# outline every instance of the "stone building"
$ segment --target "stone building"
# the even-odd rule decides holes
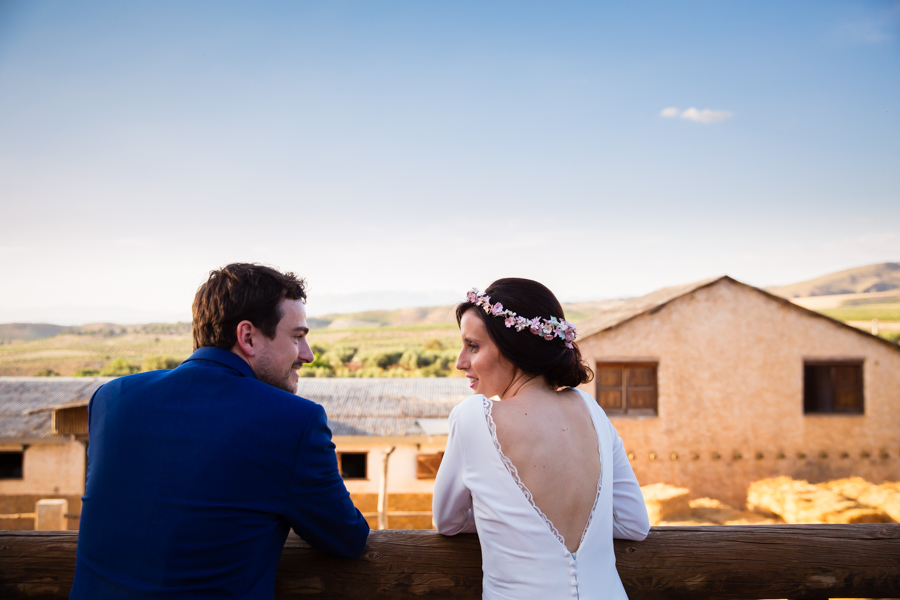
[[[640,484],[666,483],[691,489],[692,497],[709,496],[742,507],[750,482],[783,474],[816,482],[856,475],[875,483],[900,480],[900,346],[724,276],[691,284],[659,290],[580,323],[578,345],[597,377],[582,388],[599,400],[621,435]]]
[[[875,483],[900,480],[900,347],[725,276],[650,293],[579,323],[579,346],[597,377],[583,388],[599,401],[620,433],[641,485],[664,483],[689,488],[693,498],[707,496],[742,507],[751,482],[781,474],[816,482],[856,475]],[[347,379],[301,378],[297,394],[324,405],[332,431],[340,468],[354,501],[374,528],[381,507],[391,528],[429,528],[433,482],[445,445],[449,412],[470,393],[465,379]],[[0,514],[31,513],[38,498],[68,498],[71,528],[76,528],[84,486],[87,433],[87,402],[104,378],[0,378]],[[28,518],[0,521],[0,528],[32,528]]]
[[[431,528],[431,495],[435,475],[446,444],[447,420],[451,409],[468,395],[467,380],[457,378],[399,379],[344,379],[300,378],[298,394],[324,406],[333,435],[339,466],[351,497],[373,528],[378,526],[379,508],[384,512],[388,528]],[[84,486],[88,436],[87,405],[93,392],[110,378],[0,378],[0,514],[11,518],[0,519],[0,529],[33,529],[35,502],[40,499],[63,498],[69,500],[69,529],[77,529]]]
[[[355,504],[366,516],[371,526],[377,527],[378,494],[384,489],[386,494],[389,528],[431,528],[431,500],[435,475],[446,445],[449,412],[470,394],[467,379],[455,378],[328,379],[324,378],[301,378],[297,394],[323,405],[332,431],[342,475]],[[389,463],[387,479],[383,478],[385,455]]]
[[[34,529],[35,503],[41,499],[64,499],[68,501],[68,529],[77,529],[84,486],[86,462],[86,435],[60,434],[57,430],[55,406],[89,398],[108,378],[36,378],[0,377],[0,529]],[[72,411],[60,411],[65,419]]]

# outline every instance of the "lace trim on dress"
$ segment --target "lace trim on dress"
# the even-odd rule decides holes
[[[583,531],[579,545],[579,549],[587,534],[593,518],[600,496],[602,485],[602,473],[603,465],[601,459],[600,474],[598,480],[597,489],[594,503],[590,512],[589,517]],[[599,445],[599,438],[598,443]]]
[[[564,538],[549,519],[536,504],[530,491],[523,483],[514,464],[504,454],[497,436],[495,423],[491,411],[493,402],[483,395],[483,410],[493,442],[502,462],[529,503],[562,545],[566,547]],[[597,504],[599,500],[602,483],[602,471],[603,465],[601,456],[601,470],[593,505],[579,543],[579,548],[583,542],[591,524]],[[599,435],[598,437],[598,453],[599,451]]]

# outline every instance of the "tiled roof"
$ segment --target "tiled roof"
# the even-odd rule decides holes
[[[51,433],[51,413],[48,409],[57,405],[66,404],[83,399],[88,399],[99,386],[111,379],[109,378],[58,377],[0,377],[0,440],[44,440],[51,441],[54,437]]]
[[[453,407],[470,394],[465,378],[400,378],[378,379],[300,378],[297,394],[324,406],[333,435],[356,436],[421,436],[426,434],[416,423],[417,419],[446,419]],[[0,377],[0,440],[44,439],[51,441],[51,408],[85,404],[96,389],[111,378],[26,378]]]
[[[418,418],[446,419],[453,407],[471,394],[465,378],[389,378],[381,379],[301,378],[298,388],[298,395],[319,403],[325,408],[333,435],[364,436],[420,436],[426,434],[415,422]]]
[[[890,348],[895,351],[900,351],[900,345],[822,314],[805,308],[788,300],[761,289],[740,282],[728,276],[720,276],[687,284],[660,289],[643,296],[625,301],[615,307],[596,314],[578,323],[578,337],[581,341],[588,336],[613,328],[644,314],[652,314],[678,298],[688,295],[700,289],[727,281],[740,287],[760,294],[781,305],[815,318],[824,320],[836,326],[866,337]]]
[[[687,284],[659,289],[644,296],[627,300],[615,307],[592,316],[578,323],[578,337],[581,339],[607,329],[612,328],[640,315],[651,312],[680,297],[726,278],[722,276]]]

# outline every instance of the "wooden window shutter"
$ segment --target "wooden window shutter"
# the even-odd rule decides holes
[[[656,365],[651,366],[628,367],[627,374],[628,390],[627,388],[628,400],[627,404],[629,409],[637,409],[656,410],[657,406],[656,391]]]
[[[601,363],[596,364],[597,400],[600,406],[609,413],[627,413],[631,412],[651,415],[657,413],[657,364],[653,362],[615,363]]]
[[[598,401],[601,407],[607,410],[624,410],[624,374],[622,366],[598,366],[597,372],[598,390]]]
[[[432,454],[417,454],[417,479],[433,479],[435,478],[441,463],[444,452],[439,452]]]

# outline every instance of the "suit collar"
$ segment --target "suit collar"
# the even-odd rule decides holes
[[[230,351],[214,347],[201,347],[194,352],[184,363],[196,360],[202,360],[215,362],[239,372],[244,376],[256,379],[256,376],[249,364],[239,356]]]

